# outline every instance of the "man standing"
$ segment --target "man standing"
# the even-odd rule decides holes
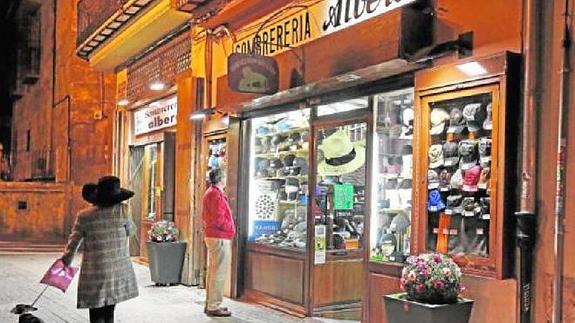
[[[215,316],[219,317],[230,316],[231,312],[226,307],[221,307],[223,296],[224,285],[231,259],[231,242],[235,233],[235,227],[230,207],[223,190],[226,185],[226,179],[222,169],[214,169],[209,172],[209,180],[211,185],[204,194],[202,204],[203,204],[202,213],[205,241],[208,252],[207,284],[206,289],[207,291],[205,313],[209,316]]]

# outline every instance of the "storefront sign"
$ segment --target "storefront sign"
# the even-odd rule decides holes
[[[139,135],[151,132],[176,125],[177,115],[177,97],[172,97],[167,99],[154,102],[145,107],[134,112],[135,135]]]
[[[228,57],[228,84],[231,89],[238,92],[266,94],[272,94],[278,91],[279,74],[277,62],[272,58],[263,56],[251,55],[247,54],[233,53]]]
[[[233,44],[233,52],[238,53],[272,56],[322,37],[349,27],[403,6],[418,1],[415,0],[308,0],[300,3],[291,10],[286,10],[285,14],[279,15],[277,19],[268,20],[271,15],[267,16],[237,32],[237,41]]]
[[[315,225],[314,252],[314,264],[324,264],[326,261],[326,225]]]

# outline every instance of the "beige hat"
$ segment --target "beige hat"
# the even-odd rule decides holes
[[[438,135],[444,132],[446,122],[450,119],[450,117],[446,110],[442,108],[434,108],[431,113],[430,118],[431,127],[430,134],[433,135]]]
[[[319,175],[324,176],[337,176],[353,172],[365,164],[365,146],[359,143],[352,143],[345,130],[340,129],[322,141],[320,148],[323,152],[324,160],[319,163],[318,168]]]

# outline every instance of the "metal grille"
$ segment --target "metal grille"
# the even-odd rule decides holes
[[[176,75],[187,70],[191,67],[191,40],[188,32],[184,32],[165,44],[153,50],[144,57],[128,67],[127,80],[127,96],[128,100],[133,101],[147,97],[152,93],[149,87],[150,83],[158,81],[168,85],[174,84]]]

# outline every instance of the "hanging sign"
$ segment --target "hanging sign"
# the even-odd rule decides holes
[[[154,102],[145,107],[134,112],[135,135],[139,135],[151,132],[176,125],[177,121],[177,97],[172,97],[167,99]]]
[[[228,58],[228,86],[234,91],[246,93],[271,94],[278,92],[279,80],[279,72],[277,63],[274,59],[269,57],[237,53],[233,53]]]
[[[283,8],[284,13],[279,15],[275,12],[243,28],[237,32],[236,40],[233,46],[233,52],[238,53],[253,54],[267,56],[272,56],[330,34],[342,30],[406,5],[416,2],[416,0],[305,0],[289,8]],[[268,19],[273,15],[277,14],[278,18]]]
[[[326,261],[326,225],[315,225],[314,252],[314,264],[324,264]]]

